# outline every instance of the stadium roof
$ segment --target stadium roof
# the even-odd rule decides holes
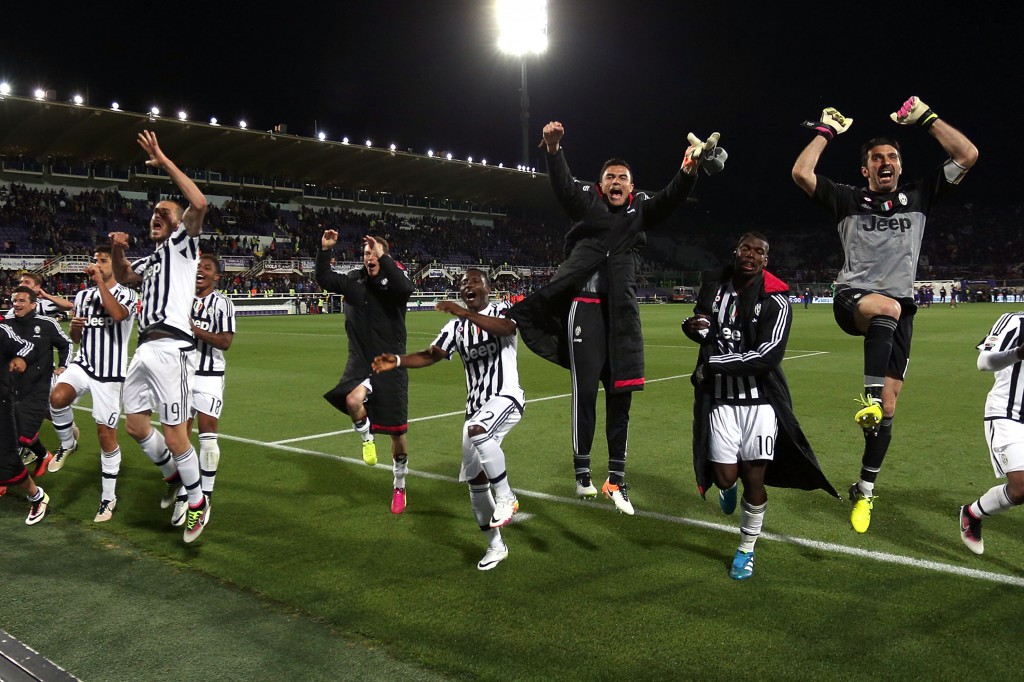
[[[0,153],[9,157],[68,159],[89,163],[104,163],[125,169],[140,165],[145,158],[134,140],[141,129],[155,130],[164,151],[183,169],[215,171],[229,175],[273,179],[286,179],[320,186],[462,201],[485,207],[522,208],[554,213],[558,209],[545,174],[410,153],[249,129],[114,110],[10,96],[0,96]]]

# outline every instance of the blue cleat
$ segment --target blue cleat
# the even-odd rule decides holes
[[[753,575],[755,551],[745,552],[737,550],[732,563],[729,573],[729,577],[735,580],[744,580],[749,578]]]

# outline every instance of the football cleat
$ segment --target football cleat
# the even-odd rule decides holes
[[[38,500],[31,503],[29,512],[25,522],[28,525],[33,525],[39,523],[45,516],[47,512],[49,501],[49,496],[44,492],[43,496]]]
[[[186,528],[183,536],[184,542],[190,543],[197,539],[202,532],[208,520],[208,513],[211,507],[209,501],[204,498],[202,506],[197,509],[188,508],[187,515]]]
[[[62,468],[65,462],[65,458],[77,450],[78,446],[77,439],[70,448],[66,448],[62,445],[53,453],[53,457],[49,463],[47,468],[49,472],[57,472]]]
[[[508,496],[498,496],[495,500],[495,508],[489,523],[490,528],[499,528],[504,526],[512,520],[513,516],[519,509],[519,503],[517,498],[514,493]]]
[[[737,505],[738,491],[738,483],[734,483],[729,489],[725,490],[720,489],[718,495],[720,508],[726,515],[730,515],[734,513]]]
[[[489,547],[486,552],[483,558],[478,562],[477,566],[478,570],[487,571],[494,568],[508,556],[508,550],[506,545],[503,544],[499,547]]]
[[[855,421],[860,427],[866,431],[872,432],[877,431],[883,416],[880,399],[863,394],[854,400],[862,407],[855,413]]]
[[[960,517],[960,535],[962,540],[969,550],[974,553],[980,555],[984,553],[984,542],[982,536],[982,519],[977,519],[970,513],[969,506],[965,505],[960,508],[959,519]]]
[[[634,509],[628,495],[628,484],[624,483],[620,485],[611,484],[609,479],[602,485],[602,492],[604,496],[612,500],[617,510],[621,513],[629,515],[634,515]]]
[[[188,506],[188,497],[183,487],[178,489],[178,493],[172,508],[171,524],[175,527],[179,527],[185,524],[187,518]]]
[[[736,580],[745,580],[753,576],[755,554],[753,550],[749,552],[744,552],[738,549],[731,564],[729,575],[730,578]]]
[[[576,497],[583,499],[589,499],[596,498],[598,493],[597,489],[593,484],[590,475],[586,474],[576,479]]]
[[[116,506],[117,498],[112,498],[114,499],[101,501],[96,515],[93,522],[99,523],[111,520],[113,511]]]
[[[180,477],[175,473],[171,479],[165,479],[166,487],[160,502],[160,507],[163,509],[169,508],[175,503],[181,483]]]
[[[48,466],[52,461],[54,457],[53,454],[47,451],[45,456],[41,460],[37,460],[32,476],[34,478],[40,478],[47,472]]]
[[[0,486],[0,497],[4,496],[6,494],[7,490],[7,486]]]
[[[403,513],[406,507],[407,498],[406,497],[406,492],[404,488],[394,488],[391,506],[391,513],[397,515]]]
[[[858,484],[854,482],[849,489],[849,495],[850,499],[853,503],[853,508],[850,517],[851,525],[856,532],[860,533],[864,533],[869,529],[873,506],[874,496],[865,496],[861,491]]]
[[[364,440],[362,443],[362,456],[364,463],[370,466],[375,466],[377,463],[377,454],[374,440]]]

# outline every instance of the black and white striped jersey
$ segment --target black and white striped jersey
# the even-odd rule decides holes
[[[191,316],[193,324],[200,329],[216,334],[226,332],[235,333],[235,313],[232,301],[218,291],[213,291],[205,297],[195,296]],[[199,357],[196,375],[224,375],[226,364],[223,351],[197,339],[196,350]]]
[[[132,270],[143,278],[142,289],[142,308],[139,320],[140,333],[156,328],[177,332],[185,339],[192,339],[190,321],[191,309],[195,294],[195,286],[199,252],[199,238],[189,236],[183,223],[179,223],[177,228],[168,239],[158,245],[154,253],[131,264]]]
[[[785,352],[790,324],[791,309],[785,294],[774,294],[756,305],[754,313],[757,319],[752,326],[758,331],[758,338],[745,338],[746,321],[739,317],[737,308],[739,296],[730,281],[719,288],[712,311],[716,318],[714,348],[708,363],[714,379],[714,402],[721,404],[766,404],[770,401],[762,386],[761,368],[777,366]]]
[[[104,382],[123,381],[126,373],[129,340],[137,311],[138,295],[134,290],[117,283],[110,291],[114,299],[128,311],[128,316],[118,323],[103,306],[101,293],[96,286],[77,292],[74,301],[74,316],[85,320],[77,353],[73,362],[81,366],[92,379]]]
[[[446,324],[431,344],[443,350],[449,358],[456,352],[462,359],[466,373],[467,393],[466,411],[468,416],[474,413],[492,397],[499,396],[510,398],[522,408],[524,401],[524,393],[519,383],[517,360],[517,335],[497,336],[485,331],[466,319],[456,318]],[[504,312],[510,307],[504,302],[491,302],[478,314],[493,317],[504,317]]]
[[[1022,375],[1023,361],[1014,361],[994,372],[994,384],[987,396],[985,407],[985,420],[1009,419],[1024,423],[1024,381]],[[1002,353],[1015,350],[1021,343],[1024,330],[1024,312],[1014,312],[1001,315],[983,341],[977,345],[977,349],[983,353]]]

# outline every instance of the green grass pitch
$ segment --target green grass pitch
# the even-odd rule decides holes
[[[61,472],[41,478],[52,499],[52,515],[35,528],[22,523],[28,503],[12,492],[0,501],[2,628],[85,680],[230,679],[809,679],[1009,679],[1019,677],[1019,663],[1006,646],[1024,590],[1023,514],[1012,511],[985,523],[986,555],[975,557],[958,540],[957,508],[995,484],[982,435],[981,410],[993,377],[975,369],[975,345],[1010,303],[924,309],[917,316],[912,362],[895,421],[893,442],[879,480],[872,527],[862,536],[848,526],[849,504],[818,492],[771,489],[754,578],[737,584],[726,573],[738,539],[737,522],[696,493],[691,466],[691,391],[688,378],[697,350],[678,330],[691,306],[656,305],[643,307],[648,387],[634,397],[627,473],[637,517],[618,516],[607,499],[587,504],[574,499],[568,420],[568,373],[520,348],[521,375],[528,402],[523,420],[505,440],[510,482],[519,493],[522,519],[504,530],[510,557],[492,572],[474,569],[486,546],[469,510],[467,487],[457,482],[465,383],[459,360],[411,372],[409,508],[398,518],[389,513],[391,478],[386,439],[377,441],[382,464],[366,468],[350,423],[320,397],[339,377],[346,355],[342,316],[241,318],[229,361],[219,474],[212,522],[196,546],[186,546],[157,503],[163,487],[155,469],[122,431],[123,461],[115,519],[103,526],[92,522],[99,499],[98,449],[87,411],[76,412],[83,443]],[[852,421],[862,377],[862,341],[840,332],[828,306],[796,307],[786,363],[795,409],[829,479],[843,493],[858,474],[862,437]],[[425,348],[447,317],[430,311],[408,314],[409,351]],[[594,454],[595,479],[605,470],[601,416]]]

